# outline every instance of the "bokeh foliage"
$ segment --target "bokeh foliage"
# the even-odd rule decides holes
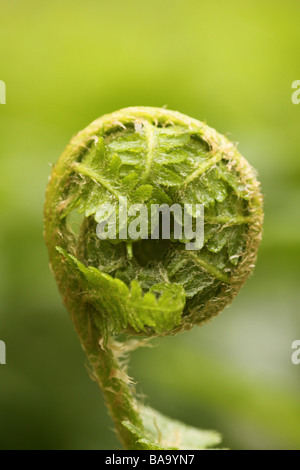
[[[239,144],[239,150],[257,168],[265,197],[265,232],[255,273],[229,309],[207,326],[160,342],[158,348],[141,350],[134,355],[130,371],[153,406],[166,414],[198,427],[219,429],[225,437],[225,445],[234,448],[300,448],[300,427],[299,366],[293,366],[290,359],[292,341],[300,337],[299,300],[300,219],[299,214],[300,141],[299,137],[300,107],[291,103],[291,83],[300,77],[299,53],[300,37],[299,19],[300,7],[298,0],[284,2],[216,0],[209,2],[190,0],[184,3],[175,0],[140,2],[136,0],[40,2],[3,0],[1,4],[0,54],[1,60],[0,77],[7,85],[7,105],[0,105],[0,197],[1,219],[0,246],[0,339],[7,343],[7,366],[0,366],[0,448],[17,448],[98,448],[109,449],[119,447],[100,395],[84,368],[85,359],[49,270],[42,235],[42,212],[45,189],[50,169],[73,134],[104,113],[132,105],[167,106],[204,121]]]

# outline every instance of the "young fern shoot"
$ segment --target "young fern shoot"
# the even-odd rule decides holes
[[[261,237],[263,216],[262,198],[254,170],[227,139],[205,124],[176,112],[163,109],[144,107],[132,107],[103,116],[74,137],[54,167],[48,186],[45,207],[45,240],[49,251],[50,263],[60,291],[107,404],[119,437],[125,449],[206,449],[218,445],[221,437],[215,432],[197,430],[167,418],[139,402],[120,359],[121,354],[130,350],[132,337],[137,337],[136,346],[151,337],[172,335],[206,323],[232,301],[252,271]],[[132,240],[120,235],[123,229],[127,233],[130,217],[111,239],[98,237],[97,226],[105,220],[101,209],[104,204],[117,208],[108,218],[120,213],[125,200],[127,204],[142,204],[147,207],[177,204],[188,207],[194,225],[198,216],[193,208],[201,204],[204,209],[204,242],[195,250],[186,249],[187,239],[175,239],[173,232],[167,240],[160,235],[150,240],[148,232]]]

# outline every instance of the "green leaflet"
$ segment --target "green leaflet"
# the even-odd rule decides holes
[[[174,187],[178,186],[182,184],[184,179],[182,177],[171,165],[160,165],[154,164],[153,167],[153,172],[151,175],[151,179],[154,183],[155,181],[159,184],[164,187]]]
[[[191,298],[198,294],[202,292],[206,293],[209,287],[213,285],[215,280],[213,276],[200,266],[195,266],[193,259],[189,257],[189,254],[185,257],[179,256],[176,253],[171,260],[168,266],[168,271],[169,279],[173,282],[178,283],[183,286],[186,294],[187,298]]]
[[[132,434],[136,442],[135,449],[140,450],[203,450],[213,448],[221,443],[221,437],[219,433],[212,431],[200,430],[186,425],[177,420],[173,420],[165,416],[153,409],[145,406],[139,405],[139,412],[141,416],[143,425],[143,429],[139,428],[128,421],[123,421],[123,426],[127,428]]]
[[[124,282],[98,270],[96,267],[87,267],[83,264],[75,257],[67,253],[61,247],[56,248],[65,258],[69,263],[72,269],[81,274],[83,281],[83,290],[85,298],[93,304],[102,314],[104,318],[98,318],[102,330],[104,329],[107,333],[112,332],[118,333],[123,329],[131,327],[137,332],[145,331],[151,327],[156,333],[161,334],[171,330],[180,323],[182,314],[185,304],[185,294],[184,289],[181,285],[173,283],[161,283],[153,285],[145,295],[143,292],[141,286],[138,281],[132,281],[129,289]]]
[[[249,198],[249,193],[245,185],[241,180],[235,170],[233,169],[228,170],[228,166],[224,162],[220,162],[216,170],[219,178],[220,178],[224,181],[229,184],[229,185],[235,192],[238,196],[242,198],[247,199]]]
[[[150,199],[152,195],[154,189],[152,185],[148,184],[146,185],[141,185],[137,190],[136,189],[132,195],[132,202],[135,203],[144,203]]]

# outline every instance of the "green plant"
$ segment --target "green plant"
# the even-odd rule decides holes
[[[213,432],[195,430],[165,417],[138,402],[126,373],[123,357],[131,350],[153,337],[175,334],[206,322],[221,311],[235,296],[253,269],[260,239],[263,215],[261,195],[254,171],[228,140],[204,124],[179,113],[157,108],[136,107],[121,110],[110,115],[103,116],[73,138],[53,170],[48,187],[45,208],[45,238],[49,253],[51,266],[61,293],[93,370],[94,376],[103,392],[121,442],[126,449],[169,449],[208,448],[219,444],[219,435]],[[103,203],[116,203],[125,196],[132,202],[142,202],[146,204],[204,204],[205,232],[204,246],[196,252],[185,250],[183,243],[175,240],[99,240],[96,235],[97,216],[99,208]]]

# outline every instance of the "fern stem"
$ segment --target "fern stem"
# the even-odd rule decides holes
[[[120,440],[125,449],[131,449],[135,447],[132,435],[121,423],[126,420],[141,428],[142,424],[138,411],[132,388],[127,382],[126,376],[119,362],[112,343],[104,345],[101,340],[104,334],[95,323],[94,319],[96,314],[93,306],[84,300],[78,280],[68,275],[67,267],[56,247],[59,243],[63,247],[66,240],[70,241],[71,233],[69,233],[65,219],[61,219],[60,214],[57,208],[61,199],[61,186],[57,182],[63,183],[69,172],[64,164],[58,164],[55,168],[47,190],[47,200],[45,206],[45,240],[49,250],[50,265],[54,274],[65,305],[70,314],[73,323],[89,362],[92,368],[92,373],[94,378],[103,392],[108,409],[113,420]]]

